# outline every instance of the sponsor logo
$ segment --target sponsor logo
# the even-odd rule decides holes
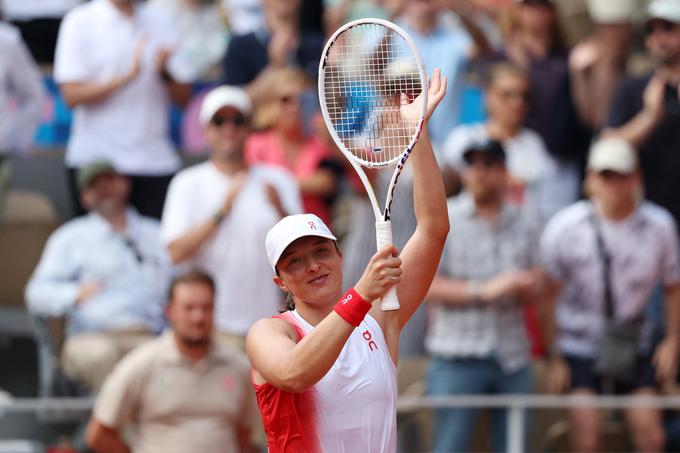
[[[362,336],[367,342],[368,346],[371,351],[377,350],[377,344],[372,340],[372,336],[369,330],[365,330],[362,334]]]
[[[317,228],[314,221],[309,221],[308,224],[311,230],[317,230]]]

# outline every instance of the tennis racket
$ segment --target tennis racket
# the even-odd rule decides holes
[[[391,22],[379,19],[360,19],[346,24],[336,31],[326,44],[320,61],[318,86],[321,111],[328,129],[336,144],[355,169],[366,189],[376,218],[376,237],[378,249],[392,244],[391,212],[393,195],[399,177],[418,138],[424,123],[427,105],[427,78],[419,55],[411,39],[406,32]],[[380,168],[396,164],[389,184],[383,210],[381,210],[373,187],[362,167]],[[381,300],[382,310],[396,310],[400,306],[394,286]],[[423,109],[417,104],[411,105],[418,96]]]

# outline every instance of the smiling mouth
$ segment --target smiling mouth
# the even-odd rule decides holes
[[[328,276],[328,274],[323,274],[308,281],[307,283],[310,284],[316,284],[324,282]]]

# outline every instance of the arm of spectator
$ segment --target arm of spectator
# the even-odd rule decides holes
[[[14,89],[18,99],[17,106],[16,120],[14,124],[14,148],[20,151],[25,150],[31,145],[36,128],[40,120],[40,112],[45,96],[45,91],[42,80],[42,74],[30,54],[24,43],[18,38],[17,44],[12,50],[14,55],[7,55],[8,59],[13,62],[10,66],[9,83]]]
[[[570,382],[569,368],[559,352],[556,342],[556,307],[557,299],[562,289],[562,284],[553,280],[546,274],[543,275],[545,292],[543,302],[537,305],[540,322],[539,324],[547,353],[548,365],[548,376],[547,389],[549,393],[558,394],[567,390]]]
[[[427,296],[435,303],[440,303],[451,306],[482,304],[489,304],[504,298],[514,297],[524,302],[532,302],[536,300],[539,285],[537,273],[533,270],[511,270],[486,280],[467,280],[455,279],[439,275],[435,276]]]
[[[671,286],[665,288],[664,298],[665,302],[665,335],[664,339],[656,348],[653,359],[656,371],[657,380],[662,383],[674,383],[677,375],[678,361],[678,352],[680,337],[680,282]]]
[[[602,133],[603,137],[612,135],[620,137],[633,145],[633,146],[638,147],[645,141],[658,125],[664,114],[664,94],[667,78],[663,73],[657,72],[649,81],[643,93],[643,108],[631,119],[627,122],[619,127],[605,129]]]
[[[165,83],[172,101],[180,107],[185,107],[190,102],[192,93],[192,86],[188,83],[183,83],[177,80],[168,69],[167,65],[169,59],[175,50],[171,48],[161,48],[156,55],[156,67],[159,74]]]
[[[96,292],[98,283],[82,283],[77,280],[77,265],[74,261],[71,254],[72,242],[67,230],[58,230],[49,239],[44,250],[39,263],[27,285],[25,293],[26,302],[30,311],[41,315],[54,316],[60,316],[65,314],[80,301],[84,301]]]
[[[325,168],[320,168],[309,176],[299,180],[300,190],[303,195],[308,195],[331,196],[337,191],[338,181],[336,175],[332,170]]]
[[[465,29],[472,40],[472,46],[469,52],[469,58],[476,59],[487,55],[491,52],[492,48],[485,34],[475,21],[474,15],[477,11],[478,7],[473,0],[444,0],[443,3],[446,8],[456,13]]]
[[[213,216],[187,230],[187,231],[168,242],[167,249],[171,259],[174,264],[181,263],[194,257],[205,243],[209,239],[217,232],[221,223],[225,217],[229,215],[235,201],[246,182],[248,176],[247,172],[242,172],[235,176],[228,192],[221,207],[217,210]],[[169,215],[165,222],[172,222],[173,215]]]
[[[95,417],[92,417],[87,429],[86,436],[86,442],[88,447],[96,453],[130,453],[130,448],[124,443],[118,430],[112,429],[99,422]]]
[[[570,53],[568,62],[569,66],[571,90],[574,104],[582,123],[590,127],[595,127],[599,120],[598,116],[599,114],[598,109],[592,98],[593,94],[593,85],[592,81],[593,77],[592,70],[600,54],[599,46],[597,42],[591,39],[587,39],[575,46]]]
[[[146,38],[142,37],[138,41],[136,45],[131,66],[128,72],[121,76],[115,77],[106,82],[65,81],[59,84],[61,93],[67,105],[72,108],[82,104],[93,104],[102,101],[132,81],[139,75],[141,67],[141,61],[146,43]]]

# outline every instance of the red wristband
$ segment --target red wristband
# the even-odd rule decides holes
[[[367,302],[351,287],[334,307],[334,311],[349,323],[355,327],[359,326],[359,325],[371,308],[371,304]]]

